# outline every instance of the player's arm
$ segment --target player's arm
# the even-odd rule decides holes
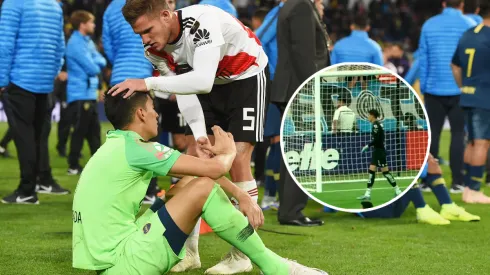
[[[461,89],[462,85],[462,73],[461,62],[459,56],[461,39],[460,42],[453,56],[451,66],[452,72],[455,80],[459,88],[460,87]]]
[[[382,50],[380,46],[375,42],[373,40],[373,61],[372,63],[380,66],[384,66],[384,60]]]
[[[201,137],[207,137],[206,125],[202,107],[200,102],[196,95],[177,95],[176,97],[178,106],[180,111],[186,122],[189,125],[196,140]]]
[[[183,155],[177,151],[155,142],[147,142],[130,139],[127,140],[126,153],[126,157],[129,165],[136,171],[151,171],[158,175],[164,176],[169,174],[195,176],[200,177],[207,177],[215,179],[219,178],[226,174],[229,170],[236,154],[236,148],[232,136],[224,131],[216,125],[213,129],[216,141],[214,146],[206,145],[206,149],[217,155],[211,159],[201,159],[187,155]]]
[[[169,93],[185,95],[192,94],[205,94],[211,91],[220,59],[220,47],[213,47],[195,53],[194,58],[193,71],[181,75],[162,77],[150,77],[145,79],[146,86],[148,90],[154,90]]]
[[[109,19],[109,13],[113,10],[108,10],[104,13],[103,20],[103,26],[102,41],[104,49],[104,52],[108,59],[111,64],[114,64],[114,58],[113,45],[110,27],[108,17]]]
[[[427,79],[428,71],[428,65],[429,67],[428,60],[429,55],[428,50],[428,44],[426,36],[427,29],[423,27],[422,30],[419,43],[419,47],[418,51],[419,55],[419,62],[420,76],[419,74],[420,88],[422,93],[426,92]]]
[[[5,0],[1,9],[0,22],[0,64],[2,64],[0,67],[0,88],[5,87],[9,84],[10,80],[9,77],[15,50],[15,41],[19,30],[23,4],[23,1],[17,0]]]

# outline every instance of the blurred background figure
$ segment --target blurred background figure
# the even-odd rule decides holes
[[[264,194],[260,205],[263,210],[273,209],[277,210],[279,207],[279,203],[276,198],[277,182],[280,177],[280,164],[281,160],[280,137],[281,114],[276,104],[269,103],[267,111],[264,133],[263,151],[269,149],[265,165],[265,179]],[[258,14],[252,20],[252,25],[256,27],[255,32],[257,36],[260,40],[263,48],[269,59],[269,66],[271,82],[274,78],[278,59],[277,38],[277,23],[280,9],[284,6],[285,1],[281,1],[278,5],[271,10],[260,20],[266,10],[258,10]],[[256,165],[255,169],[257,169],[257,160]]]
[[[483,22],[483,18],[480,14],[479,16],[480,10],[480,0],[465,0],[464,3],[464,14],[468,17],[475,21],[477,24],[481,24]],[[489,1],[487,0],[482,0],[485,1]]]
[[[68,170],[68,175],[76,175],[81,173],[83,169],[79,162],[81,151],[83,147],[83,141],[87,139],[92,156],[97,151],[101,144],[100,125],[96,103],[98,98],[99,74],[106,65],[106,61],[102,55],[97,51],[95,44],[90,37],[95,31],[95,17],[90,13],[86,11],[75,11],[71,16],[71,22],[75,30],[68,41],[66,51],[66,58],[68,74],[69,75],[67,87],[67,102],[75,112],[74,130],[71,136],[70,147],[70,152],[68,158],[69,169]]]
[[[463,190],[463,163],[464,143],[464,120],[463,111],[459,104],[461,93],[452,75],[450,63],[458,42],[464,32],[477,23],[462,14],[464,0],[446,0],[443,4],[444,9],[442,13],[431,18],[424,23],[421,34],[418,49],[420,64],[420,89],[424,95],[425,105],[430,122],[432,134],[430,152],[434,157],[439,158],[439,144],[441,134],[446,117],[448,118],[451,128],[450,163],[452,174],[452,184],[450,192],[460,194]]]
[[[215,6],[225,11],[238,18],[238,14],[236,9],[235,7],[230,0],[203,0],[199,2],[199,4],[206,5],[210,5]]]
[[[308,0],[288,0],[280,10],[277,23],[278,61],[272,86],[271,102],[277,105],[283,116],[287,104],[295,91],[302,83],[317,71],[330,65],[330,55],[328,49],[329,38],[314,3]],[[280,206],[278,214],[278,220],[280,224],[287,225],[303,226],[322,225],[324,221],[318,220],[313,220],[303,215],[302,211],[306,205],[308,197],[298,186],[288,173],[284,159],[281,159],[281,177],[279,183],[279,194]]]
[[[338,41],[335,45],[331,54],[332,64],[336,64],[346,62],[368,62],[382,66],[384,65],[383,58],[383,54],[381,48],[374,40],[370,39],[368,33],[370,29],[369,20],[366,15],[359,14],[355,17],[351,26],[352,31],[350,35]]]
[[[124,18],[122,12],[122,8],[126,1],[124,0],[114,0],[107,8],[103,17],[103,24],[102,41],[105,54],[112,67],[110,79],[110,86],[120,83],[129,78],[144,78],[152,76],[153,68],[151,64],[144,56],[144,50],[142,41],[140,36],[134,33],[131,26]],[[147,193],[143,201],[144,204],[153,204],[157,194],[160,190],[157,185],[157,178],[153,178],[148,187]],[[167,0],[167,3],[175,10],[175,0]]]
[[[45,123],[51,123],[51,114],[49,109],[48,94],[52,92],[54,80],[61,68],[65,44],[63,29],[63,16],[61,7],[57,2],[49,0],[39,0],[26,5],[24,1],[12,0],[5,0],[2,6],[0,18],[0,65],[0,89],[4,90],[2,96],[11,132],[17,151],[17,155],[19,162],[21,179],[18,188],[11,194],[2,199],[2,203],[27,204],[39,204],[36,192],[36,184],[40,193],[59,194],[69,194],[68,190],[62,189],[53,178],[49,162],[48,143],[48,136],[42,135],[42,131],[46,128]],[[47,22],[43,24],[33,24],[33,22]],[[35,60],[35,62],[26,62],[26,60]]]

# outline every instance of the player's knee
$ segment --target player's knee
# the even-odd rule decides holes
[[[197,198],[197,199],[203,203],[207,200],[208,197],[215,185],[215,183],[213,179],[205,177],[195,178],[190,184],[192,190],[189,190],[190,194],[194,194]]]

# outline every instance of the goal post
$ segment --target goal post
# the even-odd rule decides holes
[[[371,159],[371,151],[361,153],[361,149],[371,141],[371,124],[368,120],[368,114],[371,109],[378,110],[385,132],[385,142],[388,166],[397,180],[413,180],[420,170],[428,149],[428,130],[423,108],[409,86],[385,69],[365,64],[361,65],[339,65],[317,74],[301,88],[288,105],[282,129],[282,139],[286,163],[297,181],[309,192],[326,192],[327,184],[367,183],[368,169]],[[375,181],[385,181],[384,176],[378,176]]]

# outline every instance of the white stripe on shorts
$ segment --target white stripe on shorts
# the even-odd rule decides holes
[[[266,93],[265,95],[266,87],[266,77],[264,71],[261,71],[257,76],[257,107],[255,115],[256,121],[255,126],[256,124],[255,134],[256,132],[256,141],[259,142],[263,142],[264,128],[264,123],[265,103],[265,99]]]

